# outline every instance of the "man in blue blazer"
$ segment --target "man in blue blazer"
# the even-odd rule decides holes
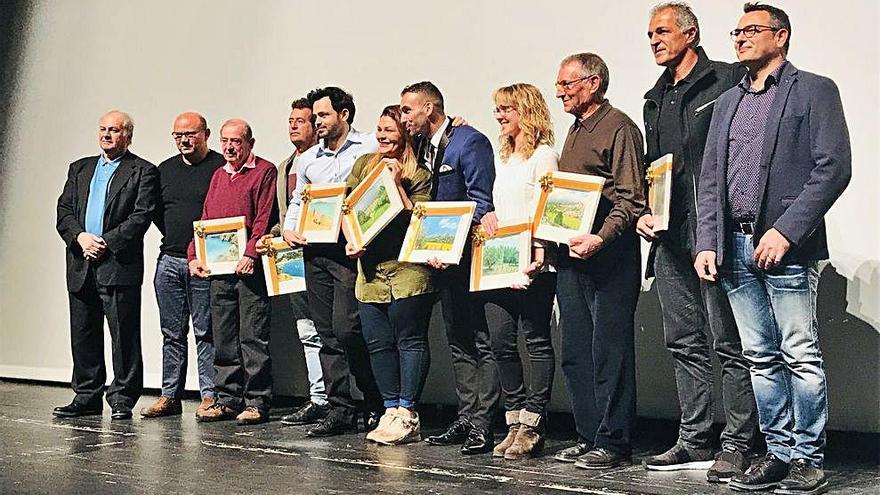
[[[729,485],[736,490],[765,490],[777,487],[778,494],[814,494],[828,490],[823,468],[827,407],[824,365],[818,342],[815,304],[818,281],[817,261],[829,257],[823,216],[845,189],[851,177],[851,153],[848,133],[838,89],[830,79],[799,70],[786,60],[791,29],[788,17],[781,9],[766,5],[746,4],[737,28],[731,32],[738,58],[750,71],[743,81],[717,99],[707,141],[700,179],[695,269],[703,280],[719,281],[728,295],[742,341],[744,355],[749,361],[761,430],[766,436],[768,454],[742,475],[734,476]]]
[[[159,172],[155,166],[129,151],[134,127],[131,118],[125,112],[111,111],[99,120],[98,140],[103,153],[75,161],[69,166],[68,177],[57,203],[57,230],[66,245],[67,275],[70,309],[71,342],[73,358],[72,387],[76,395],[69,405],[57,407],[52,413],[58,417],[72,417],[101,413],[106,377],[104,358],[104,318],[107,320],[112,343],[113,380],[106,392],[106,400],[112,408],[112,419],[128,419],[142,391],[143,375],[140,334],[141,288],[143,277],[143,238],[151,222],[159,200]]]
[[[459,417],[443,434],[427,437],[426,442],[436,445],[463,444],[460,451],[464,454],[488,453],[493,447],[492,424],[493,410],[499,399],[500,391],[495,359],[491,350],[485,316],[478,304],[473,304],[469,293],[470,243],[467,243],[461,262],[453,266],[431,263],[437,270],[434,280],[439,289],[448,341],[452,356],[456,387],[459,403]],[[469,125],[453,127],[451,119],[445,115],[442,95],[436,85],[426,81],[407,86],[401,93],[402,120],[412,136],[416,136],[415,151],[420,163],[432,171],[432,201],[473,201],[477,203],[473,221],[478,224],[486,213],[493,211],[492,191],[495,178],[494,155],[489,139]]]

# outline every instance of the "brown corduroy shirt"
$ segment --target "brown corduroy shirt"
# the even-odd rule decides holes
[[[560,171],[599,176],[606,179],[592,231],[602,238],[606,247],[626,230],[633,230],[636,221],[646,204],[642,173],[644,155],[642,134],[636,125],[626,114],[614,108],[606,99],[593,114],[583,120],[576,120],[569,130],[558,164]]]

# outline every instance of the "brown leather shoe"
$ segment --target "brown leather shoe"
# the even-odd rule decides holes
[[[203,397],[195,413],[198,418],[200,413],[204,413],[210,407],[216,403],[216,399],[212,397]]]
[[[235,419],[239,412],[218,402],[216,402],[204,410],[196,413],[196,419],[200,422],[211,422]]]
[[[236,417],[237,425],[246,425],[259,424],[268,421],[268,414],[253,406],[249,406]]]
[[[180,415],[182,413],[182,409],[180,400],[162,396],[161,396],[152,404],[143,408],[140,412],[141,417],[146,418],[153,418],[176,415]]]

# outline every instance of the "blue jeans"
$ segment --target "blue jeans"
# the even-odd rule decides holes
[[[303,348],[309,387],[310,401],[321,406],[328,404],[320,358],[321,341],[314,324],[310,317],[306,292],[296,292],[289,295],[295,319],[298,336]]]
[[[401,299],[395,299],[390,303],[359,303],[362,330],[369,353],[374,374],[385,408],[396,407],[413,408],[421,393],[427,374],[430,363],[430,351],[428,345],[428,330],[431,313],[436,296],[432,294],[424,294]]]
[[[182,396],[186,379],[187,357],[187,336],[191,316],[198,360],[199,387],[202,397],[214,397],[214,357],[215,353],[212,333],[210,309],[210,281],[190,276],[186,259],[161,254],[158,260],[154,281],[163,339],[163,377],[161,394],[166,397],[178,399]]]
[[[760,428],[766,436],[768,452],[786,462],[803,458],[816,467],[822,467],[827,415],[826,384],[823,359],[818,343],[816,309],[818,270],[815,262],[805,264],[788,263],[766,271],[760,269],[755,262],[752,236],[738,233],[734,235],[734,247],[730,264],[722,268],[720,283],[728,295],[741,337],[744,355],[750,364],[750,373],[757,404]]]

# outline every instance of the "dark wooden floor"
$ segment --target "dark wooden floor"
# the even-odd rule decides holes
[[[104,416],[59,421],[51,416],[51,407],[68,402],[72,394],[64,387],[0,381],[0,494],[25,493],[73,493],[91,495],[103,493],[139,493],[160,494],[322,493],[452,494],[481,493],[696,494],[732,493],[724,486],[706,484],[703,472],[649,473],[639,466],[590,473],[552,460],[550,456],[516,463],[487,456],[462,457],[454,447],[433,447],[423,443],[399,447],[378,447],[366,443],[360,433],[324,440],[306,439],[304,428],[283,426],[276,420],[286,409],[273,410],[273,422],[255,427],[237,427],[233,423],[197,424],[193,416],[195,401],[187,401],[183,417],[111,422],[106,408]],[[876,435],[834,435],[840,445],[829,444],[828,470],[834,494],[880,494]],[[664,448],[667,439],[674,437],[674,424],[643,422],[636,454],[640,457]],[[551,453],[570,444],[564,438],[554,438],[547,447]],[[445,417],[426,421],[428,432],[441,429]],[[670,430],[656,436],[645,428]],[[143,397],[138,406],[149,403],[154,397]]]

